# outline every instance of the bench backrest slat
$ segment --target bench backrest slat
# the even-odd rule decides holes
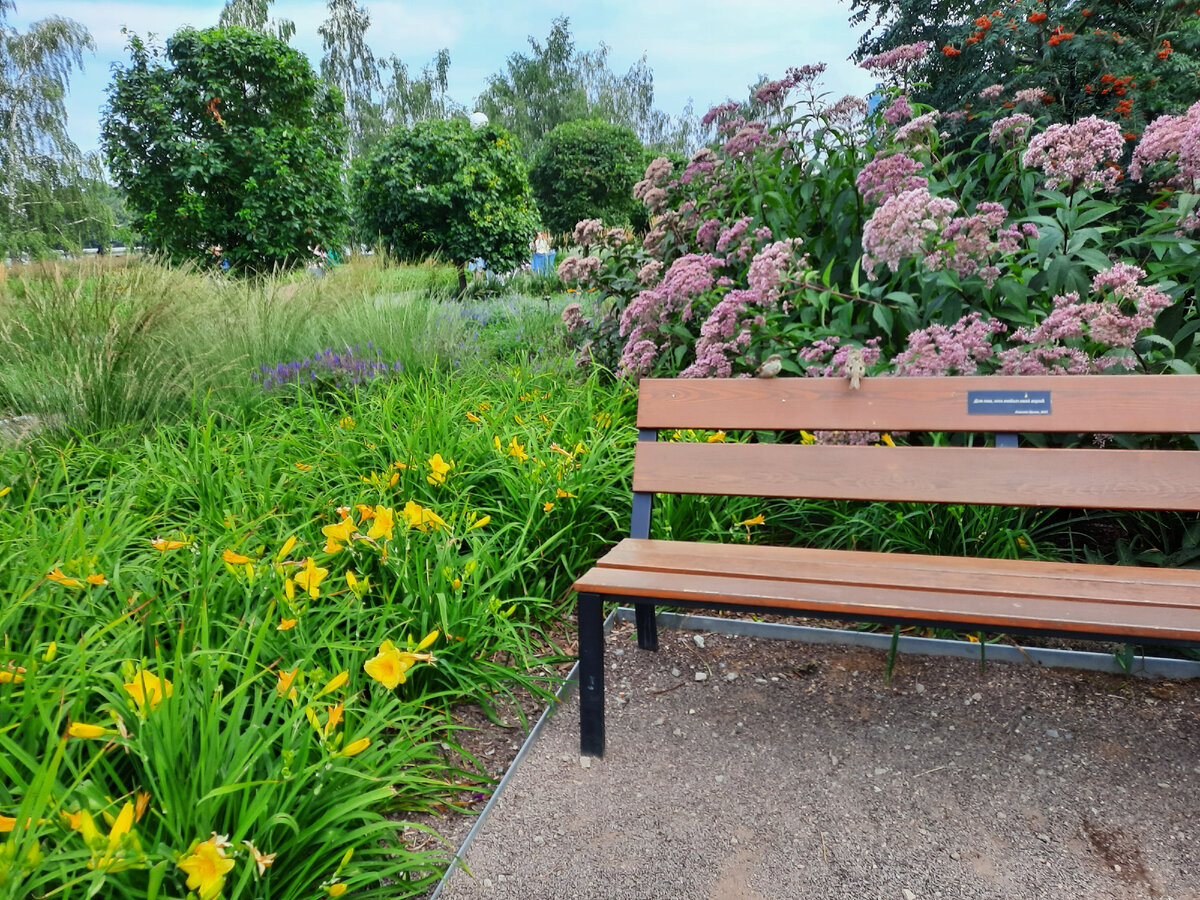
[[[860,390],[851,390],[845,378],[707,379],[643,379],[639,385],[638,428],[751,429],[903,431],[1107,433],[1155,433],[1200,434],[1200,375],[1098,375],[1072,376],[865,378]],[[993,415],[968,413],[969,392],[1049,392],[1050,415]]]
[[[932,502],[1082,508],[1200,511],[1200,452],[1175,450],[1136,450],[850,446],[785,444],[681,443],[663,441],[636,445],[633,485],[634,492],[762,497]]]

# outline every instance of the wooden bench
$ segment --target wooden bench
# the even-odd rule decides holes
[[[648,539],[653,497],[658,493],[1137,510],[1200,511],[1200,451],[1017,447],[1019,433],[1200,434],[1200,375],[890,378],[865,379],[857,391],[844,379],[642,380],[639,390],[631,534],[577,581],[582,754],[600,756],[604,749],[603,601],[634,603],[639,647],[657,650],[655,606],[719,608],[1011,633],[1031,632],[1155,644],[1200,643],[1200,570],[998,560]],[[656,441],[660,430],[690,429],[995,433],[994,446],[854,446],[756,442],[694,443]]]

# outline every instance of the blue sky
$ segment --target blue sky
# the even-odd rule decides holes
[[[398,56],[417,71],[443,46],[451,50],[450,95],[456,101],[470,106],[490,75],[500,70],[511,53],[528,50],[527,35],[544,41],[555,16],[568,15],[577,49],[589,50],[607,43],[611,68],[622,73],[645,52],[655,77],[656,105],[667,113],[679,114],[690,97],[699,113],[727,98],[741,98],[760,73],[779,78],[788,66],[828,62],[825,85],[833,101],[850,92],[865,96],[874,84],[869,75],[846,60],[858,40],[847,22],[848,5],[827,0],[667,0],[510,0],[500,3],[459,0],[423,3],[412,0],[362,0],[372,15],[368,41],[376,57]],[[74,76],[68,101],[69,130],[82,151],[98,147],[99,119],[112,64],[126,59],[122,25],[143,36],[150,32],[164,38],[183,25],[205,27],[216,24],[224,0],[117,0],[103,3],[92,0],[19,0],[7,24],[23,30],[32,22],[54,14],[77,20],[89,29],[97,46],[82,75]],[[275,0],[272,16],[291,18],[298,27],[292,43],[319,65],[321,46],[317,26],[328,16],[324,0]]]

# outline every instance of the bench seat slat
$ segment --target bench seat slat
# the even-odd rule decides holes
[[[810,616],[830,615],[864,619],[895,618],[917,622],[962,623],[974,629],[1032,629],[1166,640],[1200,641],[1200,608],[1177,607],[1165,612],[1164,607],[1141,603],[1094,602],[1077,598],[1063,599],[979,593],[932,592],[923,588],[833,585],[819,582],[772,580],[760,578],[614,568],[595,568],[576,583],[576,591],[627,598],[652,598],[661,605],[670,605],[673,600],[704,605],[769,607]]]
[[[1162,607],[1177,606],[1200,609],[1200,569],[1169,569],[958,557],[731,544],[625,539],[597,562],[597,567],[659,572],[675,572],[762,578],[768,580],[871,586],[899,585],[931,591],[1008,596],[1070,598],[1119,603],[1141,603]]]
[[[1200,511],[1200,452],[1157,450],[849,446],[778,444],[641,442],[635,447],[634,492],[792,498],[928,502],[1108,509]]]
[[[638,428],[659,428],[914,431],[991,431],[1151,433],[1200,433],[1200,375],[1129,375],[1113,376],[964,376],[929,378],[866,378],[858,390],[850,390],[845,378],[721,379],[643,379],[639,385]],[[1052,414],[1042,416],[969,415],[967,411],[967,392],[999,390],[1050,391]]]

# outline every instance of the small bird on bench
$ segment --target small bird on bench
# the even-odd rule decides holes
[[[847,349],[844,371],[849,380],[849,387],[857,391],[860,387],[860,379],[865,377],[866,371],[865,361],[860,349],[852,346]]]
[[[755,373],[756,377],[763,378],[775,378],[782,372],[782,357],[778,354],[772,354],[758,367]]]

